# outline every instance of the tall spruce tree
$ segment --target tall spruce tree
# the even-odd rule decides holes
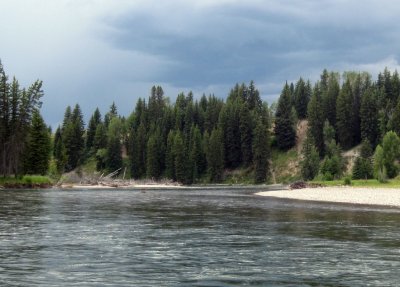
[[[398,165],[396,161],[399,159],[400,155],[400,139],[395,132],[391,131],[390,131],[385,134],[385,135],[382,141],[383,156],[384,164],[387,174],[388,178],[393,178],[398,175],[397,174],[399,169]]]
[[[278,103],[275,119],[275,129],[274,129],[277,145],[280,149],[285,150],[289,149],[294,146],[296,142],[296,138],[295,123],[293,122],[293,118],[291,113],[292,109],[291,102],[291,94],[290,89],[287,83],[286,83],[280,96]]]
[[[336,125],[336,104],[337,98],[339,95],[340,89],[339,80],[339,76],[337,73],[331,72],[329,75],[326,92],[323,95],[323,103],[324,115],[329,122],[331,126],[335,127]]]
[[[307,136],[304,142],[302,150],[302,157],[303,157],[300,163],[301,169],[301,175],[304,180],[311,180],[315,178],[319,171],[319,154],[314,144],[314,140],[311,133],[309,128],[307,135]]]
[[[41,105],[40,99],[43,95],[42,82],[38,80],[29,87],[25,89],[20,89],[18,81],[14,78],[11,84],[0,61],[0,172],[3,176],[12,175],[19,176],[22,172],[24,157],[26,153],[26,145],[32,120],[33,112],[40,109]]]
[[[54,137],[53,155],[55,160],[56,166],[58,173],[62,173],[64,170],[65,166],[67,162],[67,157],[66,150],[64,145],[62,136],[61,127],[59,126],[56,131]]]
[[[78,104],[76,104],[73,111],[71,115],[65,118],[66,122],[62,124],[64,128],[62,132],[64,145],[65,145],[67,157],[67,163],[65,169],[66,171],[70,171],[76,168],[80,164],[83,155],[84,145],[84,137],[83,139],[84,131],[84,126],[83,117],[82,113]],[[66,115],[68,111],[68,107],[66,113]]]
[[[160,129],[158,127],[155,132],[152,134],[150,136],[147,143],[147,158],[146,167],[147,177],[150,178],[159,179],[161,175],[163,168],[163,164],[164,151],[162,138]]]
[[[192,126],[191,131],[189,153],[189,159],[188,164],[189,162],[188,170],[189,174],[188,176],[189,182],[196,182],[200,177],[205,170],[205,155],[203,151],[202,139],[199,127],[197,126]]]
[[[259,120],[256,126],[254,133],[253,151],[254,157],[254,179],[255,183],[262,183],[266,181],[269,170],[269,157],[270,159],[269,141],[268,128],[263,124],[261,120]]]
[[[86,140],[86,150],[88,154],[93,153],[96,151],[92,148],[94,147],[94,143],[96,132],[97,127],[101,122],[101,116],[100,112],[98,108],[96,108],[95,112],[94,112],[89,121],[88,126]]]
[[[32,122],[28,138],[25,156],[24,161],[24,165],[25,173],[30,174],[36,174],[45,175],[49,167],[50,155],[51,147],[50,136],[49,131],[43,119],[38,110],[34,110],[32,118]]]
[[[251,165],[253,160],[253,153],[252,149],[253,143],[252,144],[253,138],[253,122],[252,115],[246,103],[243,103],[240,109],[239,120],[239,125],[241,141],[241,149],[243,164],[247,166]]]
[[[336,123],[337,127],[338,138],[341,145],[345,148],[349,148],[353,146],[354,140],[353,129],[354,125],[353,118],[353,110],[352,112],[353,104],[353,95],[351,86],[349,78],[347,79],[342,88],[337,99],[336,109],[337,113],[336,117],[337,121]]]
[[[294,95],[294,106],[296,110],[297,115],[299,119],[305,119],[307,116],[307,107],[311,97],[311,91],[307,86],[305,82],[301,77],[297,82],[295,86]]]
[[[227,167],[234,168],[238,167],[242,161],[241,139],[240,130],[240,106],[242,102],[241,97],[236,97],[236,98],[231,95],[231,98],[222,109],[220,115],[219,123],[221,132],[223,130],[223,138],[225,157],[225,163]]]
[[[187,171],[186,168],[187,167],[186,160],[187,160],[186,155],[185,147],[183,137],[181,132],[177,131],[175,135],[173,149],[173,153],[175,157],[174,161],[175,171],[176,180],[179,182],[184,183],[186,180]]]
[[[360,115],[361,121],[360,125],[361,129],[361,136],[363,140],[367,140],[374,148],[378,142],[379,138],[379,131],[378,112],[377,99],[375,89],[369,88],[364,94],[361,100]]]
[[[122,169],[122,146],[121,141],[122,125],[121,120],[117,117],[112,117],[108,127],[107,136],[108,140],[107,145],[106,166],[109,171],[113,172],[119,169]]]
[[[325,147],[324,141],[323,130],[324,119],[325,117],[323,113],[322,98],[319,86],[320,85],[316,84],[313,90],[313,94],[310,101],[308,105],[308,126],[315,145],[320,155],[323,156]]]
[[[214,182],[214,183],[222,181],[223,177],[224,163],[224,149],[222,133],[220,129],[214,129],[211,134],[209,138],[206,153],[208,170],[210,182]]]
[[[170,130],[168,134],[167,141],[165,157],[165,175],[166,177],[175,181],[176,180],[175,171],[175,157],[174,150],[175,134],[173,130]]]
[[[353,167],[352,174],[353,179],[369,179],[373,178],[373,174],[372,155],[372,149],[371,144],[367,141],[369,140],[365,140],[362,142],[360,154],[356,159]]]

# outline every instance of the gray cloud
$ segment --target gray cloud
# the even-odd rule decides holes
[[[323,68],[341,71],[350,69],[370,71],[373,75],[387,67],[397,69],[400,46],[398,17],[400,6],[396,1],[336,1],[332,0],[274,1],[251,0],[243,1],[228,0],[218,1],[195,0],[189,1],[178,0],[168,1],[142,0],[130,1],[94,0],[82,1],[62,0],[58,1],[42,0],[29,2],[20,0],[4,0],[0,13],[0,32],[2,36],[0,48],[0,57],[8,73],[16,76],[24,86],[38,78],[44,80],[45,94],[43,112],[47,121],[53,125],[61,121],[65,107],[79,102],[87,118],[97,105],[105,112],[112,101],[116,102],[122,114],[128,114],[133,108],[138,97],[147,97],[152,84],[162,84],[167,95],[173,99],[178,92],[192,90],[197,94],[214,92],[217,96],[224,97],[236,82],[255,80],[264,99],[270,102],[276,99],[284,82],[297,80],[300,76],[316,80]]]

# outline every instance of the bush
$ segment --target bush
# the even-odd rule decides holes
[[[351,178],[348,176],[347,175],[344,179],[344,185],[349,185],[349,187],[352,183],[351,182]]]
[[[333,175],[329,172],[325,172],[327,173],[324,173],[322,178],[323,178],[324,181],[332,181],[334,179]]]

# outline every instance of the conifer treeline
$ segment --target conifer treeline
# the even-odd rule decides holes
[[[167,178],[187,184],[197,182],[201,179],[212,182],[219,182],[223,180],[224,168],[233,169],[239,167],[254,169],[254,182],[265,182],[268,174],[270,137],[269,132],[270,123],[268,106],[261,101],[258,91],[252,81],[249,86],[237,84],[231,91],[226,102],[211,95],[207,97],[203,95],[200,100],[195,100],[192,93],[178,95],[175,104],[171,104],[160,86],[153,87],[148,100],[139,99],[134,110],[128,118],[119,116],[114,102],[103,119],[98,109],[92,114],[85,133],[80,106],[67,107],[62,125],[56,129],[54,142],[54,156],[59,172],[71,171],[91,157],[96,157],[97,170],[106,170],[110,172],[128,167],[132,178]]]
[[[42,86],[42,82],[38,80],[33,83],[29,88],[20,88],[18,81],[14,78],[10,81],[3,68],[0,61],[0,172],[3,176],[14,175],[16,176],[28,173],[35,174],[45,174],[48,168],[50,156],[50,132],[43,120],[39,111],[41,104],[40,100],[43,95]]]
[[[386,69],[378,75],[377,81],[373,81],[368,73],[346,72],[341,76],[337,73],[324,70],[319,81],[313,85],[301,78],[295,83],[285,84],[276,106],[270,109],[261,101],[259,93],[252,82],[248,85],[236,84],[225,101],[212,95],[195,100],[191,92],[179,94],[174,105],[165,96],[161,87],[152,87],[149,99],[139,99],[134,110],[128,118],[119,115],[114,102],[103,118],[98,109],[93,112],[86,129],[78,103],[74,108],[67,107],[62,125],[58,127],[53,136],[53,144],[50,144],[50,131],[40,115],[41,98],[43,94],[41,81],[37,81],[28,88],[20,88],[17,79],[9,80],[0,62],[0,172],[4,175],[21,175],[27,173],[45,174],[48,170],[51,149],[54,166],[59,173],[71,171],[91,159],[95,159],[97,170],[111,171],[127,169],[131,178],[167,178],[188,184],[200,181],[220,182],[224,178],[224,170],[242,167],[254,173],[254,182],[265,182],[269,172],[271,145],[286,151],[296,144],[296,124],[298,120],[308,119],[307,138],[303,145],[302,178],[310,179],[321,173],[326,178],[337,178],[342,175],[344,164],[341,151],[363,143],[360,157],[356,160],[353,174],[353,178],[394,177],[399,173],[400,145],[400,80],[397,72],[391,73]]]
[[[308,136],[303,149],[302,176],[306,179],[313,179],[319,172],[325,179],[338,178],[343,174],[344,163],[341,154],[342,148],[347,150],[363,142],[360,157],[356,160],[353,174],[353,178],[369,178],[373,177],[372,166],[375,162],[371,151],[377,147],[382,150],[385,167],[384,173],[389,177],[397,176],[399,168],[395,162],[400,159],[400,152],[395,151],[395,138],[400,132],[400,80],[397,71],[390,73],[386,68],[383,73],[379,73],[377,81],[373,82],[370,75],[365,72],[345,72],[341,79],[340,74],[324,70],[319,81],[312,88],[309,82],[305,83],[301,78],[295,85],[286,84],[278,103],[275,124],[275,132],[277,145],[282,149],[287,149],[293,147],[295,142],[293,138],[296,119],[308,119]],[[382,141],[383,146],[388,142],[386,149],[379,145]]]

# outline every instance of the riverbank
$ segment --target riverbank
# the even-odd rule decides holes
[[[54,185],[53,184],[52,180],[48,177],[44,176],[27,175],[20,178],[12,177],[0,177],[0,189],[33,189],[46,188],[50,188]]]
[[[259,192],[255,195],[270,197],[290,199],[298,200],[322,202],[343,203],[369,205],[378,205],[385,206],[400,207],[400,189],[388,188],[372,188],[350,187],[320,187],[318,188],[310,188],[287,190],[280,190]]]

